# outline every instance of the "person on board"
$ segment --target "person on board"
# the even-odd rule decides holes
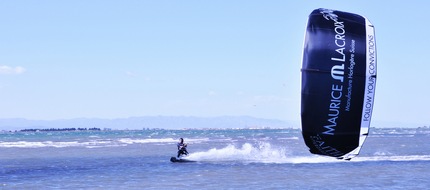
[[[177,156],[178,158],[183,155],[188,155],[188,151],[186,150],[187,144],[185,143],[184,142],[183,138],[180,138],[178,143],[177,144],[178,152]]]

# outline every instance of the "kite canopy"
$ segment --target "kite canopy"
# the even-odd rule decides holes
[[[304,46],[302,67],[301,112],[302,133],[305,142],[311,153],[346,159],[350,159],[358,154],[368,134],[372,113],[376,81],[376,45],[373,25],[364,17],[356,14],[326,9],[316,9],[310,14],[307,25]]]

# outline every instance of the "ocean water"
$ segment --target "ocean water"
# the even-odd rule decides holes
[[[386,129],[372,128],[359,156],[349,162],[310,154],[304,143],[299,129],[216,129],[162,130],[51,132],[0,132],[0,189],[403,189],[428,189],[430,185],[430,128],[407,129]],[[189,158],[198,162],[186,163],[170,163],[169,158],[176,155],[176,143],[181,136],[188,144]]]

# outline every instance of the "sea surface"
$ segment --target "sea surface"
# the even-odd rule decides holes
[[[350,161],[346,161],[310,154],[304,143],[299,129],[207,129],[163,130],[159,129],[133,130],[38,132],[0,132],[0,189],[302,189],[428,189],[430,185],[430,128],[371,128],[370,133],[359,155]],[[189,159],[197,161],[190,163],[170,163],[169,158],[176,155],[176,144],[181,136],[188,143]]]

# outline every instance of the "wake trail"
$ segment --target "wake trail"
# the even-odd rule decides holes
[[[390,156],[382,155],[356,157],[349,161],[339,160],[335,158],[315,155],[304,156],[294,155],[288,150],[286,148],[274,147],[269,143],[260,143],[254,146],[250,143],[246,143],[239,147],[232,145],[228,145],[225,147],[219,149],[215,148],[205,151],[192,153],[186,158],[188,159],[201,162],[232,162],[255,163],[293,164],[309,164],[332,163],[366,162],[404,161],[430,161],[430,155],[405,155],[401,156],[389,155]]]

